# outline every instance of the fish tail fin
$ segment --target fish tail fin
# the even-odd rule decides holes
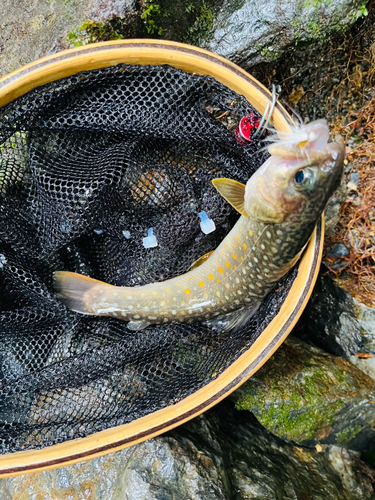
[[[58,271],[54,273],[54,285],[57,292],[57,296],[60,301],[69,308],[77,312],[84,314],[95,314],[92,308],[92,303],[93,295],[100,291],[102,286],[106,287],[111,286],[101,281],[76,273],[64,271]]]

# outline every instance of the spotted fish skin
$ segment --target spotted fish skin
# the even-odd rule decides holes
[[[224,318],[239,310],[246,316],[247,311],[253,311],[272,288],[295,264],[309,239],[320,216],[329,198],[340,182],[343,169],[344,149],[342,145],[329,144],[318,151],[309,151],[308,157],[278,156],[271,156],[249,180],[246,187],[229,180],[220,180],[215,186],[243,214],[230,232],[210,257],[199,266],[180,276],[163,282],[136,287],[117,287],[73,273],[60,271],[54,275],[59,298],[71,309],[86,314],[113,316],[129,322],[128,326],[135,330],[154,324],[170,322],[189,322]]]

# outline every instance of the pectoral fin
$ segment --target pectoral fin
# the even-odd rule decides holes
[[[214,186],[223,197],[227,201],[242,215],[248,217],[247,213],[244,206],[245,196],[245,185],[241,183],[231,179],[225,178],[220,178],[218,179],[213,179],[212,182]]]
[[[226,332],[230,331],[234,333],[239,330],[246,325],[249,320],[253,317],[258,310],[261,303],[261,300],[249,307],[240,309],[226,314],[221,316],[218,316],[206,322],[209,327],[220,332]]]

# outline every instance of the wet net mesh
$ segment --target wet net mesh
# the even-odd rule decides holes
[[[247,101],[210,77],[189,74],[166,66],[119,66],[78,74],[36,89],[0,109],[0,451],[4,453],[46,446],[126,423],[179,401],[213,380],[247,349],[277,313],[295,277],[295,270],[266,299],[259,312],[246,327],[234,334],[219,334],[198,323],[188,325],[173,323],[132,332],[118,319],[82,316],[66,309],[54,296],[52,273],[57,270],[75,271],[113,284],[133,286],[167,279],[187,271],[196,259],[215,248],[233,226],[238,216],[211,185],[214,177],[229,177],[245,183],[266,158],[261,143],[254,142],[244,147],[236,143],[234,131],[241,117],[254,111]],[[201,231],[199,213],[203,211],[216,223],[216,230],[208,235]],[[159,246],[146,249],[142,242],[152,227]]]

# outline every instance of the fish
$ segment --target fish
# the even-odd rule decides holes
[[[270,143],[267,148],[269,153],[274,156],[294,158],[299,158],[313,156],[325,147],[328,141],[329,135],[329,128],[325,119],[321,119],[305,124],[291,125],[289,132],[278,132],[270,135],[264,139]]]
[[[320,120],[317,125],[312,122],[307,130],[292,131],[291,137],[281,138],[279,146],[271,145],[273,153],[251,177],[245,185],[233,179],[221,178],[212,181],[216,189],[239,213],[240,217],[232,229],[212,253],[199,260],[185,274],[160,282],[134,287],[119,287],[68,271],[55,271],[54,278],[57,296],[67,307],[82,314],[115,317],[125,321],[130,330],[137,331],[151,325],[175,322],[204,322],[211,327],[223,331],[235,331],[243,327],[256,312],[262,301],[280,279],[296,264],[309,240],[325,206],[342,179],[345,148],[343,144],[328,143],[328,125]]]

